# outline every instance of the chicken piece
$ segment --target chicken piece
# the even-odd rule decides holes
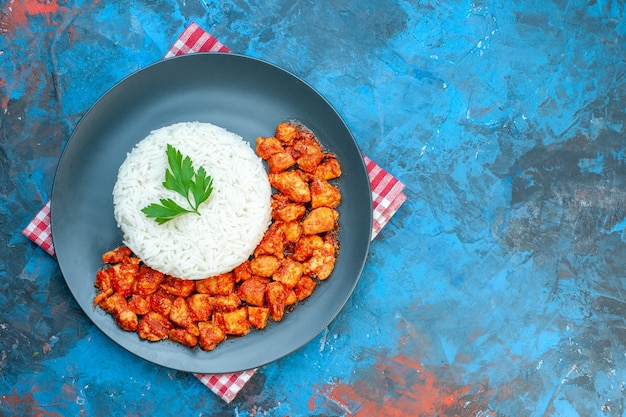
[[[103,310],[112,315],[119,327],[128,331],[136,331],[138,324],[138,319],[136,314],[129,308],[125,297],[118,293],[114,293],[114,294],[102,302],[101,302],[100,306]]]
[[[185,328],[186,331],[193,335],[197,337],[200,335],[198,327],[196,321],[189,326]]]
[[[290,258],[285,258],[281,263],[281,265],[278,270],[274,273],[272,277],[274,281],[281,282],[287,288],[293,288],[301,278],[304,272],[304,267],[301,263],[294,260]]]
[[[255,276],[243,282],[238,288],[236,292],[237,296],[243,301],[251,305],[262,307],[265,303],[265,292],[270,281],[268,278]]]
[[[258,137],[256,140],[256,152],[259,157],[266,160],[272,155],[284,151],[284,147],[280,140],[274,137]]]
[[[290,202],[289,198],[283,194],[275,193],[272,197],[272,217],[274,220],[278,220],[286,222],[301,220],[306,212],[306,208],[304,204]]]
[[[272,154],[268,159],[267,157],[268,168],[270,173],[277,173],[282,172],[295,165],[296,165],[296,161],[290,153],[285,151]]]
[[[301,124],[298,130],[299,132],[299,138],[301,141],[312,142],[312,141],[317,142],[317,140],[315,136],[311,130],[306,127],[302,125]]]
[[[244,281],[252,277],[252,273],[249,260],[246,260],[241,264],[234,268],[233,272],[235,279],[236,282],[239,282]]]
[[[95,306],[100,304],[114,293],[113,289],[112,288],[104,292],[99,292],[94,298],[93,304],[95,308]]]
[[[341,200],[341,193],[338,189],[326,181],[315,177],[310,184],[311,198],[311,208],[313,209],[321,207],[325,207],[334,208],[338,206]]]
[[[221,328],[210,322],[206,321],[204,322],[199,322],[198,327],[200,335],[199,336],[199,344],[201,348],[206,351],[211,351],[220,343],[224,340],[226,336],[224,332]]]
[[[136,314],[141,315],[147,314],[151,309],[150,301],[145,297],[141,295],[136,294],[132,294],[128,302],[128,308]]]
[[[126,298],[122,295],[118,293],[114,293],[109,297],[103,300],[99,304],[100,308],[101,308],[106,312],[114,316],[115,316],[120,312],[128,308]]]
[[[287,146],[290,146],[299,138],[300,134],[296,126],[287,122],[283,122],[278,124],[275,132],[275,136],[279,141]]]
[[[123,262],[132,255],[131,251],[128,247],[124,246],[119,247],[107,252],[102,255],[102,260],[104,263],[111,264],[121,263]]]
[[[172,323],[164,316],[154,311],[151,311],[142,317],[137,328],[137,332],[140,338],[150,341],[157,341],[167,339],[170,331],[173,327]]]
[[[291,202],[290,201],[287,196],[284,195],[279,193],[273,193],[271,197],[272,198],[271,205],[272,210],[275,210],[282,207],[283,207]]]
[[[138,273],[138,266],[139,262],[138,258],[127,258],[127,261],[122,263],[118,263],[112,266],[108,269],[111,285],[114,291],[126,297],[130,296],[134,288],[134,284]]]
[[[168,335],[168,339],[174,342],[176,342],[188,347],[193,348],[198,344],[198,336],[194,335],[185,329],[181,328],[174,328],[169,331]]]
[[[200,280],[196,280],[195,283],[196,291],[200,293],[216,295],[227,295],[234,291],[235,283],[235,275],[231,272],[222,274]]]
[[[311,211],[304,219],[302,223],[303,233],[310,235],[323,233],[331,230],[335,228],[336,222],[340,214],[334,209],[326,207],[320,207]]]
[[[327,155],[326,153],[325,158],[327,158],[317,166],[313,172],[314,176],[323,180],[328,180],[332,179],[337,178],[342,174],[341,168],[339,163],[334,156]]]
[[[273,255],[281,259],[284,255],[285,235],[279,224],[273,223],[264,234],[261,240],[254,251],[254,256],[267,255]]]
[[[278,282],[271,282],[268,286],[266,292],[266,297],[270,314],[274,321],[279,321],[283,319],[287,298],[287,294],[286,289],[282,283]]]
[[[248,312],[247,307],[243,307],[236,310],[229,312],[223,313],[222,317],[224,322],[225,333],[232,335],[238,336],[242,336],[246,334],[250,331],[250,323],[248,320]]]
[[[278,173],[269,173],[268,178],[271,185],[277,190],[288,197],[292,201],[298,203],[303,203],[311,201],[311,196],[309,186],[305,179],[305,177],[301,171],[297,170],[291,170]]]
[[[153,293],[158,290],[160,286],[164,279],[164,274],[151,268],[144,264],[139,267],[138,275],[134,285],[134,293],[140,295],[148,295]]]
[[[113,290],[111,282],[110,272],[109,272],[108,268],[98,270],[96,274],[96,279],[93,285],[101,291],[105,292],[109,290]]]
[[[301,262],[308,260],[312,256],[314,251],[322,247],[323,245],[323,239],[318,235],[303,235],[298,241],[295,246],[293,256],[292,256],[294,260]]]
[[[294,290],[297,300],[301,301],[309,297],[313,293],[316,286],[316,282],[308,275],[303,275],[296,285],[294,286]]]
[[[225,332],[224,313],[225,312],[214,312],[211,318],[210,322],[221,329],[221,330]]]
[[[294,146],[295,155],[300,155],[295,159],[299,168],[306,172],[313,173],[322,161],[324,158],[324,154],[323,150],[317,141],[313,138],[312,140],[299,140]]]
[[[179,296],[186,297],[190,295],[195,291],[196,287],[194,280],[186,280],[166,275],[163,281],[160,286],[163,290],[175,296]]]
[[[285,303],[286,306],[290,306],[296,303],[297,302],[297,298],[295,292],[293,288],[286,288],[285,291],[286,296]]]
[[[169,320],[173,323],[181,327],[186,328],[192,325],[193,321],[190,310],[187,303],[183,297],[178,297],[174,299],[174,300],[170,309]]]
[[[225,312],[232,311],[239,307],[241,304],[241,299],[235,294],[233,293],[228,295],[222,296],[216,296],[212,297],[211,303],[212,305],[213,311],[221,312]]]
[[[293,220],[295,221],[283,222],[277,223],[283,231],[286,241],[291,243],[295,243],[299,240],[302,235],[302,226],[299,221]]]
[[[214,302],[213,298],[208,294],[193,294],[187,298],[187,302],[192,320],[197,322],[198,321],[208,321],[211,316],[213,310]]]
[[[120,312],[115,318],[116,322],[121,329],[128,331],[136,331],[138,327],[138,321],[139,323],[138,317],[135,313],[128,309],[127,309]]]
[[[100,269],[96,274],[96,279],[94,285],[100,290],[94,298],[93,305],[95,306],[100,304],[104,300],[111,296],[114,292],[113,288],[111,283],[110,276],[108,269]]]
[[[251,270],[253,275],[265,277],[271,277],[274,273],[280,266],[280,262],[277,257],[270,255],[261,255],[253,258],[250,262]]]
[[[267,307],[263,307],[247,306],[248,314],[248,320],[252,326],[258,329],[264,329],[267,323],[269,315],[269,310]]]
[[[160,290],[149,296],[149,300],[150,304],[152,310],[166,317],[169,317],[171,307],[175,297],[170,294]]]
[[[329,277],[334,268],[336,259],[335,255],[336,249],[335,245],[331,242],[327,240],[323,244],[322,248],[314,250],[312,257],[305,263],[305,273],[315,277],[320,280],[324,280]]]

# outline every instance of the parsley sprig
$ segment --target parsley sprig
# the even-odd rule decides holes
[[[160,199],[160,204],[153,203],[145,207],[141,210],[147,217],[152,218],[159,224],[163,224],[183,214],[190,213],[195,213],[199,215],[198,206],[208,199],[213,190],[212,185],[212,178],[208,176],[205,170],[201,165],[196,172],[189,156],[183,157],[182,153],[168,143],[166,151],[169,167],[166,171],[163,185],[166,189],[174,191],[183,196],[187,201],[189,208],[183,207],[170,198],[164,198]]]

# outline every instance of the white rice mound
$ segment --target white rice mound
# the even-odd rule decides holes
[[[251,256],[271,222],[271,188],[262,161],[242,137],[210,123],[186,122],[171,125],[153,131],[135,146],[119,169],[116,183],[113,190],[114,216],[124,235],[123,241],[144,264],[165,274],[180,278],[197,280],[231,271]],[[213,179],[213,191],[209,198],[199,206],[200,216],[194,213],[187,213],[160,225],[153,218],[149,218],[140,210],[153,203],[159,204],[161,198],[171,198],[183,207],[188,207],[186,200],[176,192],[165,189],[163,183],[168,165],[166,150],[168,143],[191,159],[195,170],[202,166]]]

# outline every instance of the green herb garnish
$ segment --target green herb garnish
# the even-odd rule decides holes
[[[153,203],[140,210],[150,218],[154,218],[158,224],[163,224],[183,214],[190,213],[195,213],[199,215],[198,206],[208,199],[213,190],[212,185],[212,178],[208,175],[203,167],[199,167],[197,171],[194,170],[192,162],[189,156],[183,157],[182,153],[168,143],[166,152],[170,169],[166,169],[165,178],[163,185],[166,189],[174,191],[183,196],[187,201],[189,208],[182,207],[172,199],[160,199],[160,204]]]

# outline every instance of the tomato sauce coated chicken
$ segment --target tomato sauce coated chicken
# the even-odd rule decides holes
[[[152,342],[168,340],[188,347],[211,351],[228,337],[241,337],[255,329],[264,329],[270,321],[279,322],[298,303],[310,297],[319,283],[329,278],[334,268],[339,246],[337,235],[341,191],[334,182],[341,174],[341,167],[334,155],[326,152],[312,132],[297,123],[283,122],[277,126],[274,136],[256,138],[256,152],[267,164],[269,181],[273,189],[271,207],[272,222],[250,258],[230,272],[199,280],[186,280],[166,275],[145,265],[125,245],[102,254],[104,267],[97,272],[94,284],[97,290],[93,303],[112,316],[122,330],[136,332],[139,337]]]

